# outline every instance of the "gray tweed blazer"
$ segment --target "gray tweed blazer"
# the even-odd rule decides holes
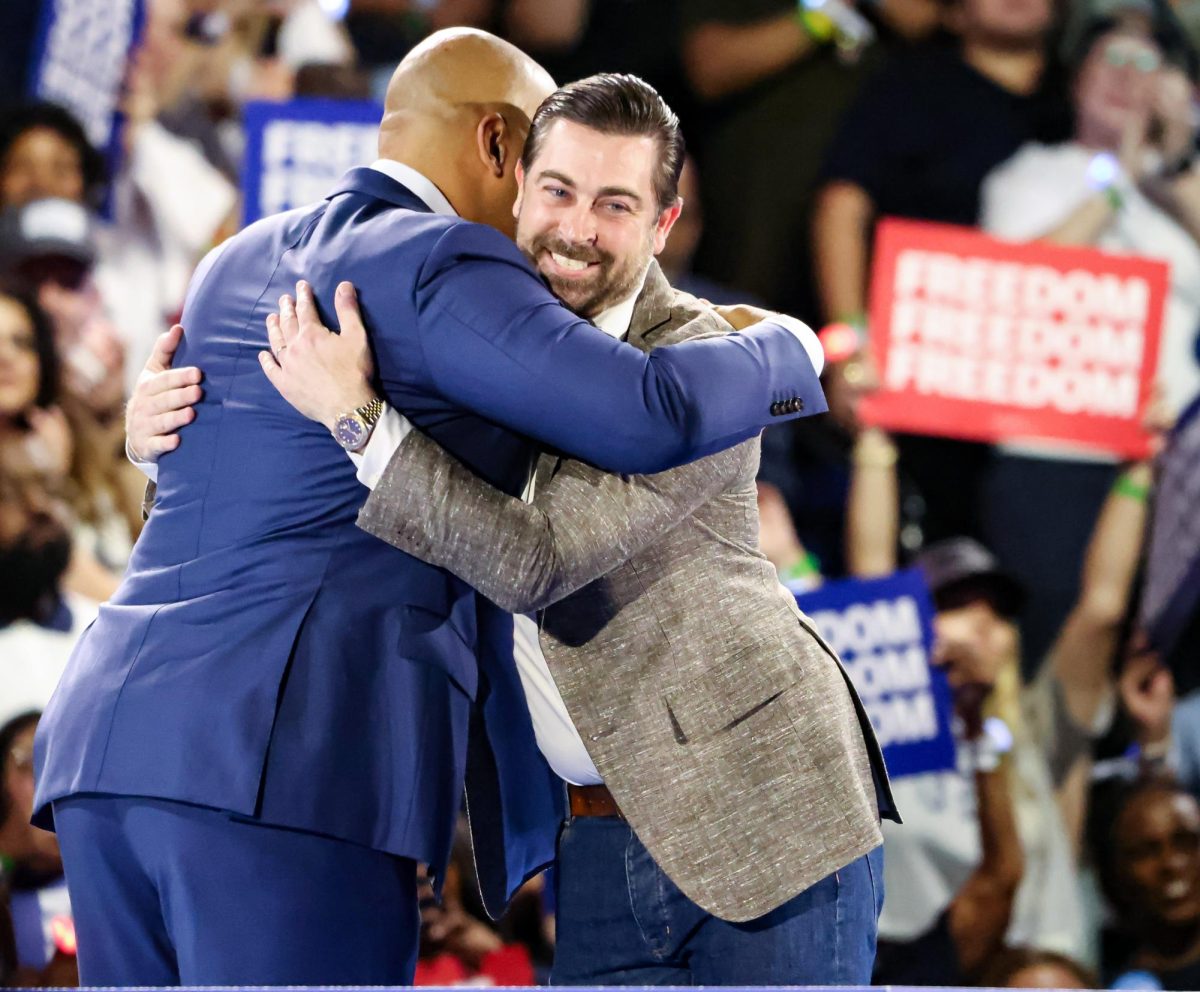
[[[509,612],[539,612],[541,645],[558,688],[597,768],[635,832],[667,875],[698,905],[731,922],[756,919],[881,843],[879,814],[896,818],[881,756],[868,720],[836,656],[800,611],[759,549],[755,478],[759,457],[758,438],[663,474],[640,477],[610,475],[580,462],[544,454],[538,463],[534,502],[527,504],[493,489],[415,430],[401,444],[358,519],[360,527],[419,558],[451,570]],[[644,350],[730,329],[712,310],[673,289],[653,264],[635,309],[628,341]]]

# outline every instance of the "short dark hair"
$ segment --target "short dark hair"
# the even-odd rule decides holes
[[[0,168],[7,158],[12,147],[22,135],[36,128],[44,128],[55,132],[76,149],[79,154],[86,202],[94,208],[102,199],[104,186],[107,181],[107,170],[104,156],[91,144],[81,123],[70,111],[56,104],[48,102],[27,102],[10,105],[0,110]]]
[[[609,135],[654,137],[659,145],[659,160],[653,183],[660,210],[673,206],[678,194],[678,185],[685,158],[685,146],[678,118],[656,90],[641,78],[630,74],[603,73],[594,75],[562,87],[546,98],[535,113],[521,159],[527,172],[539,152],[546,133],[556,120],[567,120]]]

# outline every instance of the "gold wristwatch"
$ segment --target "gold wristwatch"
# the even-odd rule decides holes
[[[368,403],[338,417],[331,433],[337,441],[347,452],[357,452],[366,444],[383,411],[384,401],[377,397]]]

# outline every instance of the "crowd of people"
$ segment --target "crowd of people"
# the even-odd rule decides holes
[[[100,154],[68,108],[27,100],[21,90],[34,42],[38,2],[8,0],[0,23],[0,371],[0,786],[0,977],[10,984],[69,984],[73,965],[70,913],[53,836],[32,827],[32,732],[80,633],[115,589],[143,522],[143,478],[125,456],[124,403],[161,334],[180,313],[189,276],[205,251],[238,228],[242,105],[256,99],[380,97],[396,61],[431,31],[456,24],[488,28],[535,56],[561,83],[599,71],[632,72],[650,81],[680,114],[690,150],[680,187],[686,205],[659,261],[673,285],[713,302],[755,302],[825,327],[827,415],[776,426],[764,434],[758,493],[762,549],[787,581],[810,585],[920,566],[936,601],[936,655],[955,697],[958,770],[896,780],[903,825],[885,824],[885,901],[875,977],[878,983],[1020,987],[1200,988],[1200,705],[1171,674],[1194,659],[1158,657],[1134,622],[1155,481],[1154,458],[1126,465],[1089,450],[1013,436],[1000,445],[888,433],[866,419],[862,401],[880,386],[867,323],[874,221],[889,215],[977,227],[1003,239],[1085,246],[1166,261],[1170,267],[1156,402],[1144,412],[1156,449],[1200,389],[1200,161],[1197,157],[1199,4],[1125,0],[824,0],[352,0],[339,6],[310,0],[149,0],[146,30],[129,62],[118,157]],[[419,982],[522,984],[545,978],[553,947],[553,877],[536,878],[507,920],[493,924],[475,897],[469,849],[460,849],[441,905],[425,899]]]

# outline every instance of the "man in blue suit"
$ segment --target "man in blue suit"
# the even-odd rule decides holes
[[[386,984],[410,981],[416,948],[415,862],[443,874],[465,774],[481,878],[492,909],[553,857],[556,790],[536,747],[511,657],[512,621],[462,582],[374,540],[354,526],[366,493],[324,429],[291,410],[262,374],[256,355],[267,345],[263,319],[303,273],[329,312],[336,275],[357,285],[387,401],[488,481],[511,494],[524,487],[534,450],[524,435],[620,473],[658,471],[740,442],[776,419],[824,408],[803,343],[779,326],[644,354],[580,320],[554,300],[511,241],[513,174],[531,115],[553,85],[537,65],[510,46],[478,31],[437,34],[402,62],[389,89],[376,166],[352,171],[324,202],[261,221],[213,252],[196,271],[183,314],[189,333],[179,356],[207,373],[205,394],[184,442],[159,465],[157,502],[120,589],[78,646],[38,731],[38,810],[58,830],[79,934],[81,977],[85,984]],[[336,435],[348,449],[363,444],[380,409],[367,405],[340,418]]]

